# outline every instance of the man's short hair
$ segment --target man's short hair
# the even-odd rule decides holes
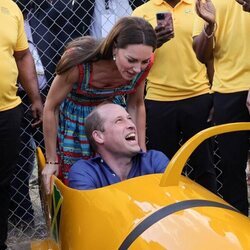
[[[105,101],[92,110],[92,111],[85,119],[85,130],[86,136],[88,140],[90,145],[95,152],[97,151],[97,145],[92,135],[93,131],[96,130],[103,132],[104,132],[104,128],[103,123],[104,123],[103,118],[102,118],[100,113],[99,112],[99,107],[104,106],[102,105],[113,103],[111,102]]]

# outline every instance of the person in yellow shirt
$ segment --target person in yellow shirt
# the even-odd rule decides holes
[[[195,15],[194,4],[194,0],[151,0],[135,9],[132,15],[142,17],[151,23],[155,28],[158,35],[163,32],[157,25],[156,13],[168,11],[172,13],[173,21],[173,30],[166,30],[166,35],[168,35],[169,40],[156,50],[155,53],[154,63],[147,78],[147,85],[145,101],[146,111],[147,131],[146,129],[148,139],[147,148],[159,150],[163,152],[171,159],[180,146],[180,139],[182,138],[184,142],[198,132],[208,127],[209,123],[207,122],[212,105],[212,99],[206,66],[198,61],[192,47],[192,40],[193,24]],[[189,163],[194,169],[190,176],[194,180],[212,191],[217,193],[216,186],[216,176],[209,142],[204,142],[192,156]]]
[[[250,87],[250,62],[249,58],[250,52],[250,12],[250,5],[249,1],[235,0],[207,0],[203,2],[199,0],[196,3],[197,14],[202,18],[197,17],[195,24],[193,33],[194,39],[194,48],[199,60],[205,63],[212,57],[214,58],[214,67],[215,71],[213,83],[214,99],[214,121],[217,125],[226,123],[250,121],[249,112],[247,108],[247,98]],[[226,134],[218,137],[223,179],[222,195],[225,200],[234,206],[244,214],[248,216],[248,205],[246,175],[246,165],[248,157],[249,142],[248,139],[249,134],[246,131],[232,134]]]
[[[7,226],[10,197],[9,193],[10,189],[10,183],[13,178],[13,174],[16,164],[19,151],[20,135],[20,125],[22,117],[21,99],[16,95],[17,89],[17,77],[18,77],[23,87],[28,94],[32,104],[32,112],[34,119],[33,125],[35,126],[41,123],[42,119],[42,104],[38,89],[36,74],[33,60],[30,52],[28,48],[28,44],[24,29],[23,17],[21,11],[13,1],[9,0],[0,0],[0,79],[1,77],[0,84],[1,89],[0,94],[0,157],[1,158],[0,171],[0,250],[3,250],[7,248],[5,242],[7,238]]]

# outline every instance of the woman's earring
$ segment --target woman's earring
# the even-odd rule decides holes
[[[116,57],[117,56],[113,55],[113,61],[116,61]]]

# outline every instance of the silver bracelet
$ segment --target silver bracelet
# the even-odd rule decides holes
[[[216,31],[217,27],[217,23],[215,21],[214,25],[214,29],[213,32],[209,35],[207,34],[205,28],[206,28],[204,24],[203,32],[207,39],[209,39],[213,37]]]
[[[57,161],[46,161],[46,164],[51,165],[59,165],[59,162]]]

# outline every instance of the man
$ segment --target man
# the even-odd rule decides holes
[[[164,172],[169,160],[164,154],[158,151],[151,150],[147,152],[142,152],[139,146],[136,127],[131,118],[124,108],[119,105],[110,103],[102,104],[93,110],[86,119],[85,124],[87,137],[92,147],[98,155],[96,157],[89,160],[80,160],[73,165],[69,174],[69,186],[78,189],[94,189],[109,185],[131,178],[142,175]]]
[[[76,27],[76,32],[73,34],[77,36],[88,35],[93,36],[97,38],[104,38],[118,19],[124,16],[128,16],[132,13],[132,9],[139,6],[147,0],[85,0],[77,0],[73,2],[73,6],[74,14],[72,18],[74,26]]]
[[[147,125],[148,149],[154,149],[159,150],[166,154],[171,159],[180,146],[180,139],[183,143],[200,131],[208,127],[209,123],[207,122],[212,105],[212,100],[206,66],[198,61],[192,47],[192,33],[195,14],[194,9],[194,0],[151,0],[134,10],[133,15],[142,17],[149,21],[156,30],[158,37],[165,32],[168,41],[155,51],[154,63],[147,78],[147,90],[145,103],[147,115]],[[213,164],[212,154],[209,142],[207,140],[197,149],[191,157],[189,163],[193,168],[193,172],[189,176],[197,182],[216,194],[216,176]],[[167,27],[160,27],[157,25],[156,14],[159,12],[167,12],[172,13],[173,24],[173,28]]]
[[[198,0],[196,3],[197,14],[202,18],[198,18],[194,28],[194,48],[199,60],[206,62],[212,57],[214,57],[215,72],[213,84],[214,98],[214,121],[217,125],[226,123],[250,121],[250,117],[246,104],[250,86],[250,62],[249,58],[250,52],[250,14],[244,11],[250,11],[250,6],[249,1],[223,0],[206,0],[205,2]],[[249,144],[247,132],[238,132],[240,133],[226,134],[218,137],[221,160],[223,183],[222,192],[223,198],[242,212],[243,214],[248,215],[248,204],[247,193],[246,172],[245,172],[248,155]]]
[[[23,19],[22,13],[14,2],[10,0],[0,0],[0,23],[2,24],[0,27],[0,71],[1,81],[0,102],[0,154],[1,158],[0,171],[0,199],[1,203],[0,210],[0,250],[6,249],[7,247],[5,243],[7,236],[7,224],[10,195],[10,182],[13,177],[14,169],[16,165],[19,150],[20,134],[20,125],[22,117],[21,99],[16,94],[17,88],[16,83],[18,77],[23,87],[28,94],[32,103],[33,125],[35,126],[41,123],[42,119],[42,104],[38,89],[37,79],[35,71],[34,64],[31,54],[28,48],[28,43],[25,35]]]

